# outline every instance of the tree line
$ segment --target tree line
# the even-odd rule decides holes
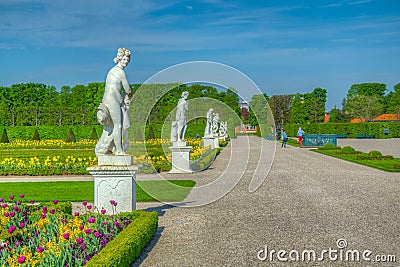
[[[400,83],[396,84],[393,91],[388,92],[386,84],[380,83],[362,83],[360,84],[353,84],[348,90],[347,94],[342,103],[342,110],[335,107],[330,111],[330,118],[329,122],[348,122],[353,118],[357,118],[363,121],[368,121],[383,113],[387,113],[398,114],[400,120]],[[327,95],[326,89],[322,88],[315,88],[312,92],[301,94],[300,93],[283,95],[274,95],[270,97],[266,95],[254,95],[249,104],[250,108],[260,110],[266,107],[267,102],[269,106],[278,130],[282,129],[283,126],[289,124],[310,124],[323,123],[326,111],[325,107]],[[257,120],[250,109],[249,118],[249,122],[254,125],[258,124]]]
[[[96,116],[97,108],[101,102],[105,87],[105,82],[97,82],[84,85],[77,85],[73,87],[66,86],[62,86],[58,92],[54,86],[37,83],[14,84],[9,87],[0,87],[0,126],[75,126],[98,125]],[[189,99],[198,97],[211,98],[221,101],[230,107],[238,114],[240,113],[238,104],[239,98],[236,92],[232,89],[225,91],[218,91],[215,87],[203,85],[195,84],[188,86],[184,84],[132,84],[131,86],[133,93],[140,89],[140,94],[135,94],[134,98],[130,107],[131,117],[131,123],[142,123],[162,124],[169,113],[175,107],[183,91],[189,91]],[[144,114],[147,109],[151,110],[150,114]],[[206,114],[197,114],[198,117],[204,117]],[[190,108],[196,110],[196,106]]]

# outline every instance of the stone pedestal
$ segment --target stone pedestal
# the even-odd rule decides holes
[[[136,174],[140,167],[133,165],[133,156],[118,156],[98,155],[98,165],[87,168],[90,174],[94,176],[94,204],[98,210],[105,209],[109,215],[113,213],[113,207],[110,202],[110,200],[114,200],[117,204],[116,209],[117,213],[124,212],[129,212],[136,209]]]
[[[186,146],[186,142],[184,141],[176,141],[178,142],[173,142],[173,146],[169,147],[172,153],[172,169],[168,172],[171,173],[191,173],[193,172],[190,167],[190,152],[192,148],[192,146]]]
[[[214,138],[214,147],[212,148],[220,148],[219,143],[219,137],[217,136],[215,137]]]
[[[203,139],[204,147],[211,146],[211,149],[214,149],[215,147],[215,142],[213,141],[216,139],[212,136],[207,136],[203,137]]]

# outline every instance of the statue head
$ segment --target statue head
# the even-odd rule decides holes
[[[188,99],[187,98],[189,94],[189,92],[185,91],[184,92],[183,91],[181,95],[184,99]]]
[[[125,48],[119,48],[117,54],[118,55],[114,58],[114,62],[117,63],[119,63],[122,59],[127,58],[127,59],[129,63],[130,59],[131,51],[129,49]]]

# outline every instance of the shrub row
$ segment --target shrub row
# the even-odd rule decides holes
[[[300,127],[304,130],[306,134],[346,134],[348,138],[356,138],[358,134],[373,135],[377,138],[388,138],[386,137],[399,138],[400,136],[400,122],[367,122],[365,123],[340,123],[300,124],[289,124],[284,127],[287,132],[289,136],[296,136],[298,128]],[[385,128],[389,129],[389,135],[385,136],[384,133]]]
[[[1,127],[0,131],[4,132],[4,128],[5,129],[10,140],[32,140],[35,134],[35,131],[37,131],[40,140],[55,139],[66,139],[70,128],[72,130],[76,140],[87,139],[91,139],[93,136],[93,127],[98,135],[102,132],[102,126],[98,125],[99,126],[17,126]],[[70,135],[71,138],[71,132]]]
[[[135,259],[139,256],[141,251],[151,239],[158,227],[158,216],[157,212],[134,211],[129,213],[122,213],[117,216],[126,218],[139,216],[114,239],[110,242],[84,266],[92,267],[96,266],[111,267],[117,266],[122,267],[131,265]]]

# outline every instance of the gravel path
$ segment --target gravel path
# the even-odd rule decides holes
[[[297,262],[278,262],[276,253],[273,262],[257,260],[257,253],[266,246],[271,250],[296,250],[300,253],[306,249],[316,250],[318,259],[322,250],[338,249],[336,242],[340,239],[345,239],[348,245],[344,252],[348,249],[363,251],[367,249],[372,251],[372,257],[381,254],[395,255],[400,259],[400,225],[399,221],[400,215],[400,173],[388,173],[326,156],[304,149],[290,147],[276,150],[275,160],[267,178],[259,189],[253,193],[249,193],[249,185],[258,160],[261,142],[269,142],[255,137],[250,139],[251,150],[249,154],[250,160],[242,178],[234,189],[222,198],[210,204],[192,208],[175,207],[170,205],[148,205],[148,210],[155,210],[159,212],[159,228],[151,242],[132,266],[374,266],[367,262],[325,261],[317,263]],[[236,154],[232,152],[237,147],[245,147],[246,138],[240,137],[232,142],[232,146],[225,149],[208,171],[187,176],[201,184],[206,184],[215,180],[228,165],[226,159],[228,155],[235,154],[237,162],[246,161],[248,153]],[[194,192],[185,200],[189,203],[203,200]],[[397,266],[398,264],[385,265],[384,263],[375,266]],[[268,163],[264,169],[268,171]]]
[[[392,138],[390,139],[338,139],[338,146],[351,146],[357,150],[364,152],[368,152],[372,150],[376,150],[380,151],[385,155],[392,155],[395,157],[400,158],[400,138]]]

